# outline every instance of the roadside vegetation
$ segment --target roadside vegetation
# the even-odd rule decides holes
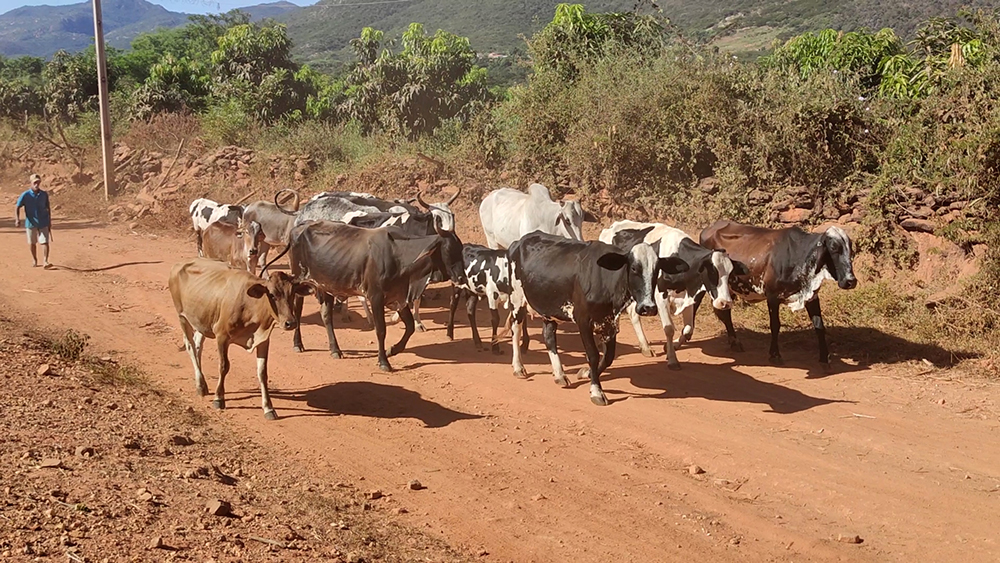
[[[807,202],[799,220],[810,225],[832,220],[851,224],[862,269],[874,286],[833,298],[837,323],[864,322],[919,341],[959,339],[972,356],[991,353],[1000,343],[1000,169],[1000,18],[981,9],[926,21],[908,42],[892,30],[812,31],[773,45],[764,56],[748,62],[692,42],[663,18],[639,13],[590,13],[579,5],[561,4],[552,21],[529,40],[526,54],[484,64],[464,37],[412,24],[397,42],[367,27],[351,43],[354,60],[338,75],[328,75],[296,62],[284,26],[272,22],[252,23],[241,13],[194,17],[186,27],[139,36],[127,52],[113,51],[109,68],[115,138],[155,138],[165,123],[187,123],[186,135],[199,138],[203,149],[235,144],[265,153],[309,154],[320,166],[319,181],[373,165],[427,154],[483,186],[545,184],[557,194],[570,192],[599,203],[606,216],[664,220],[697,229],[720,217],[762,224],[778,224],[784,197]],[[34,137],[64,148],[79,147],[94,168],[99,135],[93,50],[58,54],[49,61],[34,58],[0,59],[0,168],[14,160],[19,138]],[[893,276],[917,264],[917,246],[899,225],[916,219],[969,254],[982,254],[978,275],[968,280],[941,279],[935,287],[908,286]],[[944,291],[947,295],[931,303],[923,298]],[[878,311],[852,316],[855,309]]]

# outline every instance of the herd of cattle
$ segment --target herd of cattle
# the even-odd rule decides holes
[[[599,377],[615,358],[619,316],[627,310],[644,356],[653,356],[639,317],[659,315],[664,330],[667,367],[680,369],[675,349],[692,338],[696,311],[707,292],[716,316],[724,323],[732,349],[743,351],[730,318],[734,292],[750,302],[767,301],[770,314],[770,360],[780,364],[778,305],[808,310],[818,338],[820,362],[828,367],[829,359],[817,290],[825,279],[834,279],[842,290],[855,288],[850,238],[836,225],[820,233],[808,233],[796,227],[774,230],[720,220],[702,231],[698,243],[679,229],[660,224],[618,221],[602,231],[598,241],[583,240],[582,223],[598,221],[576,201],[553,201],[546,187],[534,183],[524,192],[510,188],[497,189],[485,196],[478,209],[488,246],[463,244],[455,231],[456,219],[450,208],[459,192],[445,202],[427,203],[421,198],[388,201],[360,192],[322,192],[301,205],[299,195],[291,190],[278,191],[272,202],[258,201],[245,207],[198,199],[189,206],[200,256],[174,265],[168,283],[195,372],[196,391],[203,396],[208,392],[200,362],[205,338],[216,338],[220,359],[220,376],[213,405],[225,409],[224,384],[229,367],[228,346],[235,343],[255,352],[265,418],[276,418],[267,390],[267,363],[270,333],[276,325],[293,332],[294,350],[304,351],[300,329],[304,296],[317,295],[331,355],[342,358],[333,323],[334,311],[352,296],[358,298],[377,336],[379,368],[392,371],[388,358],[403,351],[414,330],[424,330],[419,318],[420,298],[430,282],[450,282],[454,286],[446,335],[453,339],[455,310],[464,298],[476,348],[484,348],[474,318],[479,300],[485,296],[491,313],[493,353],[500,354],[499,341],[512,332],[512,365],[515,376],[527,376],[521,357],[528,344],[526,322],[528,313],[543,320],[543,337],[557,385],[570,386],[557,352],[556,325],[561,322],[576,323],[588,360],[577,377],[590,380],[590,398],[596,405],[608,405]],[[404,326],[403,337],[386,352],[386,307],[394,310]],[[287,253],[291,270],[267,273],[268,267]],[[499,304],[509,303],[507,322],[500,332]],[[683,325],[675,344],[674,315],[683,315]],[[289,210],[279,201],[286,192],[294,198]],[[268,263],[271,247],[284,249]]]

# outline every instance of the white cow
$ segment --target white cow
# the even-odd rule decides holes
[[[695,300],[698,295],[707,291],[711,296],[713,307],[718,310],[731,309],[732,299],[729,283],[729,275],[745,275],[749,273],[748,268],[740,262],[731,260],[725,251],[707,249],[697,243],[683,231],[663,224],[634,222],[625,220],[616,222],[602,231],[598,240],[610,244],[615,244],[616,239],[645,233],[642,241],[653,246],[660,257],[676,256],[688,263],[689,269],[685,273],[671,276],[661,275],[654,295],[666,339],[665,348],[669,369],[681,369],[675,353],[673,315],[683,314],[684,325],[677,342],[678,347],[692,338],[694,328]],[[639,316],[632,305],[629,309],[629,314],[639,342],[641,352],[648,357],[654,356],[642,329]]]
[[[553,201],[547,188],[541,184],[535,183],[528,186],[527,193],[511,188],[503,188],[492,191],[483,200],[480,206],[480,215],[488,245],[491,249],[506,248],[526,234],[537,230],[549,234],[582,241],[582,222],[597,222],[596,218],[588,212],[584,211],[578,201]]]
[[[234,226],[238,226],[243,216],[244,209],[241,205],[220,204],[212,200],[204,198],[200,198],[193,201],[189,207],[189,211],[197,240],[198,256],[203,258],[203,244],[202,235],[209,225],[218,221],[222,221]]]

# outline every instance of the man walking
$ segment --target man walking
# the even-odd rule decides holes
[[[45,268],[49,268],[49,243],[52,239],[51,232],[51,212],[48,193],[40,188],[41,179],[37,173],[30,176],[31,187],[20,195],[16,205],[15,216],[15,227],[20,227],[20,215],[22,206],[25,212],[25,225],[34,267],[38,267],[36,244],[41,244],[43,249],[43,264]]]

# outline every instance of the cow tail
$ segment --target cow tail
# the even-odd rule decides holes
[[[283,250],[273,259],[265,265],[262,269],[260,273],[260,277],[263,278],[268,268],[288,252],[293,242],[289,242]]]
[[[498,344],[500,341],[505,339],[512,334],[511,325],[512,327],[512,319],[515,311],[512,306],[503,327],[492,340],[490,344]]]

